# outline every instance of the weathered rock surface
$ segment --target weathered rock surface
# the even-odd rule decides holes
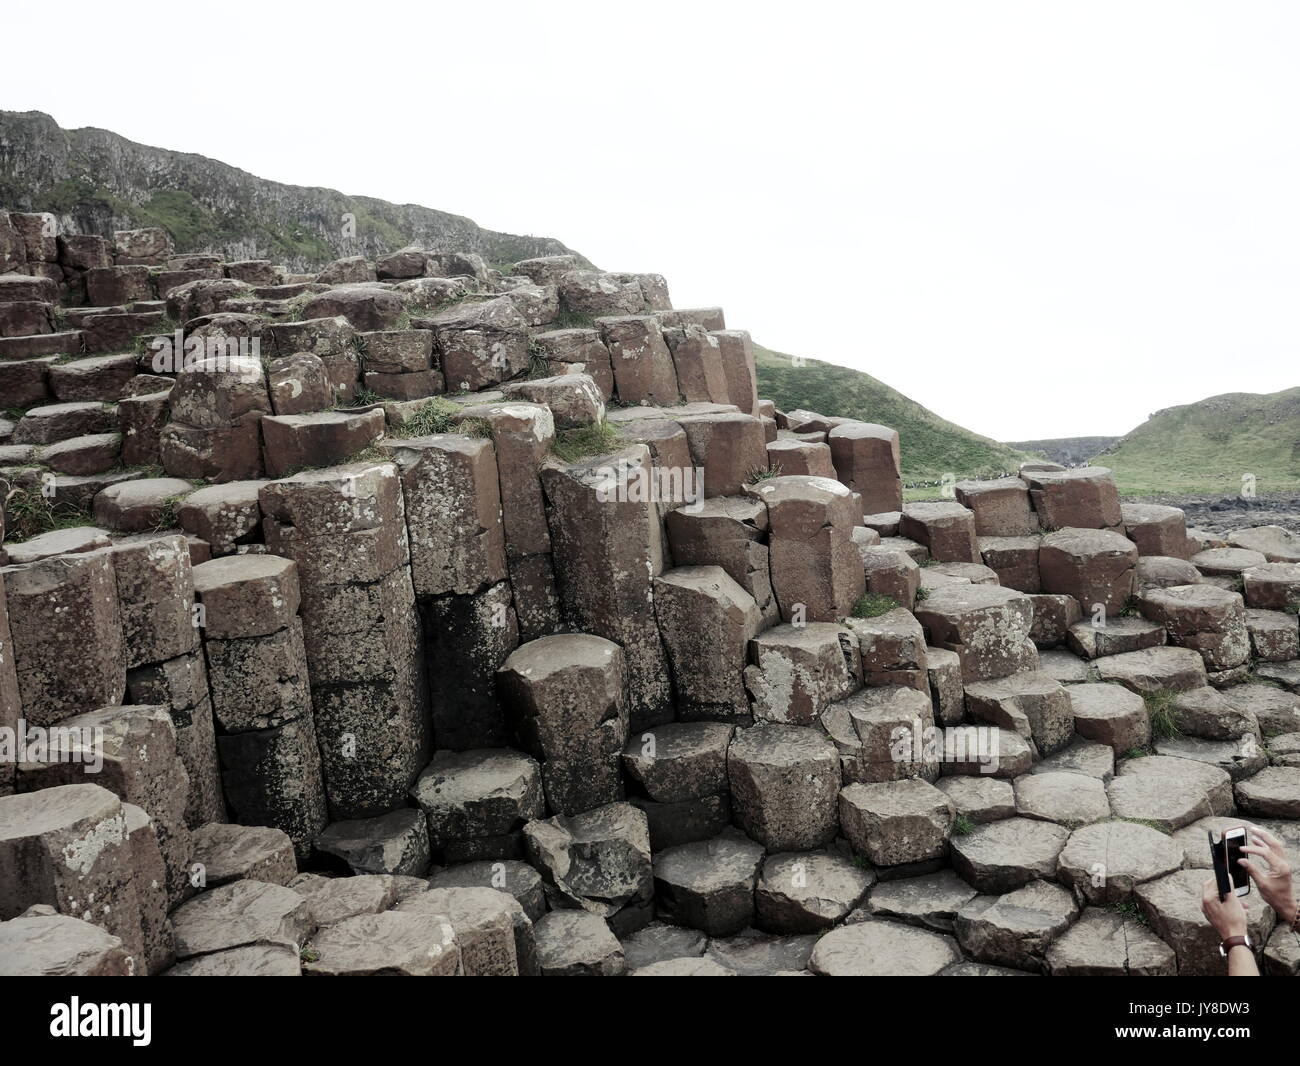
[[[1043,881],[1034,881],[999,897],[979,896],[962,907],[957,913],[955,923],[956,936],[964,951],[977,961],[1038,972],[1044,967],[1046,953],[1052,943],[1068,929],[1077,916],[1077,907],[1071,894],[1060,886]]]
[[[1086,907],[1072,926],[1052,942],[1046,953],[1046,971],[1053,976],[1174,976],[1178,970],[1175,952],[1149,929],[1125,915],[1095,907]]]
[[[950,937],[890,921],[872,921],[843,926],[828,933],[819,940],[809,960],[809,967],[814,973],[824,976],[934,976],[959,959],[960,953]]]
[[[1118,903],[1130,898],[1138,885],[1178,870],[1183,862],[1182,848],[1167,835],[1147,825],[1123,821],[1104,821],[1074,829],[1059,857],[1057,877],[1090,902],[1098,905]]]
[[[1038,878],[1052,878],[1055,874],[1058,857],[1070,834],[1068,829],[1051,822],[1015,817],[978,826],[967,835],[954,837],[951,842],[952,865],[955,871],[974,887],[985,893],[1007,892]]]

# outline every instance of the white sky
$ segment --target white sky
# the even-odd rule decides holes
[[[493,229],[556,236],[606,268],[664,273],[677,306],[722,304],[730,324],[770,347],[863,369],[953,421],[1000,440],[1127,432],[1157,409],[1228,391],[1269,392],[1298,385],[1296,299],[1300,284],[1299,7],[1285,3],[1097,2],[685,3],[493,3],[106,5],[18,5],[5,12],[0,108],[48,111],[65,127],[101,126],[143,143],[205,154],[271,179],[453,210]]]

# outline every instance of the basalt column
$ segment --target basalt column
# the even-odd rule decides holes
[[[28,725],[49,726],[68,717],[120,702],[125,690],[126,671],[121,619],[110,551],[102,549],[58,556],[20,565],[11,565],[0,571],[4,584],[22,713]]]
[[[223,731],[218,741],[225,792],[234,818],[244,825],[274,826],[291,837],[300,859],[309,856],[314,838],[326,825],[326,808],[303,641],[297,569],[293,561],[265,554],[226,556],[202,564],[194,570],[215,713]]]
[[[180,534],[141,534],[117,540],[111,552],[121,618],[128,694],[132,703],[162,704],[169,709],[176,732],[176,748],[190,779],[185,818],[189,827],[226,819],[217,763],[212,712],[194,607],[196,600],[188,543]]]
[[[412,571],[427,655],[435,744],[440,749],[464,750],[504,746],[509,735],[496,691],[495,672],[518,643],[519,628],[509,585],[497,460],[491,440],[456,434],[437,434],[384,444],[400,470],[410,534]]]
[[[374,461],[310,471],[263,486],[259,493],[267,544],[272,552],[297,563],[304,642],[328,804],[332,820],[377,816],[405,804],[406,790],[428,760],[430,740],[422,641],[415,606],[402,493],[395,465]]]
[[[462,418],[481,418],[489,424],[496,459],[509,579],[522,641],[560,632],[561,624],[544,502],[539,473],[555,439],[556,421],[550,408],[542,403],[508,402],[465,407]]]
[[[662,571],[662,527],[649,485],[653,477],[650,450],[643,444],[569,464],[553,461],[542,469],[557,579],[568,623],[575,629],[601,636],[623,646],[628,676],[628,707],[632,731],[673,720],[672,694],[667,661],[655,619],[653,579]]]

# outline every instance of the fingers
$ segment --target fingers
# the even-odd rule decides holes
[[[1247,839],[1244,846],[1254,847],[1263,846],[1279,859],[1283,858],[1285,853],[1285,846],[1281,839],[1269,831],[1261,827],[1253,825],[1247,825]]]
[[[1206,918],[1212,920],[1213,916],[1213,908],[1219,904],[1215,879],[1211,878],[1205,881],[1203,886],[1202,901],[1202,911]]]
[[[1212,911],[1222,907],[1223,903],[1219,896],[1216,878],[1211,877],[1204,882],[1202,896],[1203,909],[1208,917]]]
[[[1253,846],[1241,848],[1243,853],[1258,857],[1264,861],[1264,867],[1257,863],[1253,864],[1245,859],[1239,859],[1238,864],[1252,870],[1252,876],[1256,873],[1260,876],[1276,875],[1280,873],[1285,873],[1287,869],[1284,859],[1271,850]]]
[[[1248,846],[1255,846],[1251,837],[1263,842],[1269,853],[1280,859],[1284,858],[1284,846],[1281,840],[1268,831],[1261,828],[1252,826],[1248,831]]]

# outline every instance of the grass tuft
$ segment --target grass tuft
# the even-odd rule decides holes
[[[751,484],[757,483],[775,478],[781,476],[782,470],[779,463],[771,463],[766,467],[759,467],[751,469],[746,475],[746,483]]]
[[[1119,613],[1120,617],[1131,618],[1137,618],[1141,617],[1140,606],[1139,600],[1133,596],[1129,596],[1125,602]]]
[[[1146,706],[1151,728],[1151,735],[1154,740],[1171,739],[1181,734],[1173,708],[1177,694],[1171,690],[1163,689],[1143,696]]]
[[[12,542],[22,542],[51,531],[95,524],[93,516],[87,511],[73,507],[54,498],[43,495],[38,485],[15,487],[9,490],[4,501],[4,509],[6,518],[5,539]],[[0,480],[0,489],[6,484]]]
[[[883,615],[899,608],[900,604],[890,597],[871,593],[866,593],[855,602],[851,611],[851,617],[858,618],[870,618]]]
[[[553,322],[547,325],[547,330],[576,329],[580,328],[587,329],[596,329],[595,318],[591,316],[567,310],[562,310]]]
[[[179,528],[179,509],[182,502],[187,497],[188,493],[178,493],[165,498],[162,502],[158,519],[152,528],[155,533]]]
[[[1148,924],[1146,916],[1140,909],[1137,903],[1132,900],[1124,900],[1109,905],[1108,908],[1124,919],[1143,926]]]
[[[555,455],[564,462],[574,462],[593,456],[605,454],[619,449],[625,442],[618,430],[608,422],[603,420],[599,423],[565,430],[557,433],[552,449]]]
[[[456,420],[464,408],[460,405],[443,397],[431,397],[404,422],[397,426],[388,435],[392,437],[408,438],[450,433],[472,436],[490,436],[490,426],[485,420],[474,418]]]

